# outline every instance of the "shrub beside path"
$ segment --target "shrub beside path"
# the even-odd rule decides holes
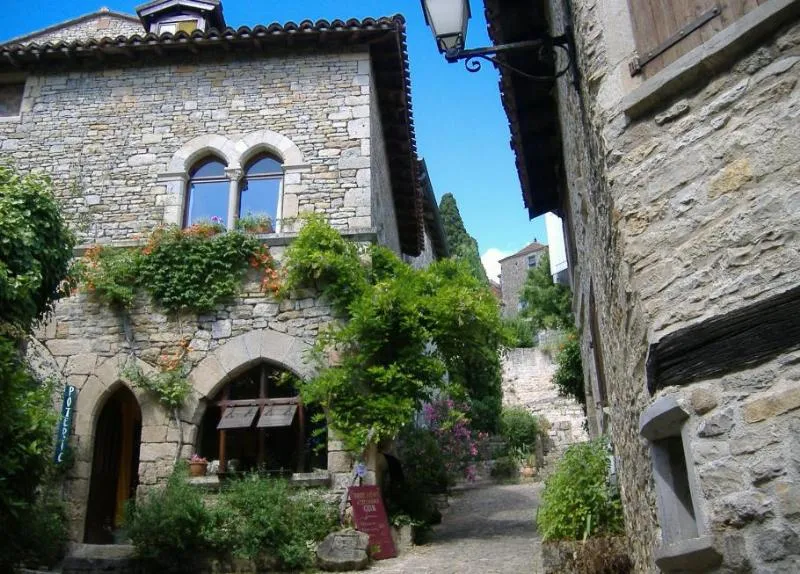
[[[533,574],[542,572],[540,561],[540,540],[536,532],[534,517],[543,485],[539,483],[518,484],[485,484],[467,488],[451,498],[451,507],[444,511],[442,523],[435,527],[428,543],[403,554],[397,558],[373,563],[369,571],[386,574]]]

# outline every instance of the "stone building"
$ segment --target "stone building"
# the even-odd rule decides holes
[[[217,217],[230,228],[250,210],[270,215],[274,232],[261,236],[277,260],[297,231],[296,216],[309,211],[323,214],[348,240],[386,245],[415,265],[431,261],[445,250],[429,180],[416,156],[403,17],[227,28],[219,0],[154,1],[138,7],[138,17],[103,10],[0,44],[0,152],[22,169],[48,174],[72,225],[80,231],[79,254],[95,243],[118,246],[138,245],[149,231],[164,224],[188,225],[203,217]],[[339,441],[328,440],[327,455],[315,458],[307,451],[308,421],[295,393],[281,394],[273,382],[282,371],[306,378],[314,373],[303,355],[332,314],[328,305],[309,293],[279,302],[264,294],[253,276],[234,300],[206,315],[167,316],[141,296],[127,321],[83,292],[60,302],[53,316],[28,347],[39,368],[77,391],[72,439],[74,463],[66,482],[72,540],[99,543],[111,542],[125,502],[141,486],[153,485],[171,473],[179,442],[184,443],[180,458],[195,452],[207,457],[238,459],[241,466],[258,464],[301,472],[326,467],[334,486],[351,467]],[[151,371],[157,359],[183,347],[188,348],[192,394],[180,413],[180,429],[152,397],[130,384],[120,371],[132,354],[142,371]],[[271,400],[278,397],[293,408],[279,428],[268,422],[268,434],[253,428],[265,421],[229,405],[225,413],[243,424],[223,427],[219,399]]]
[[[536,267],[547,249],[547,246],[534,241],[515,253],[504,258],[499,261],[501,269],[500,276],[500,285],[504,317],[516,317],[521,310],[520,295],[529,270]]]
[[[558,80],[536,81],[501,66],[501,87],[526,204],[532,217],[552,210],[564,218],[576,318],[580,328],[592,433],[610,433],[616,456],[630,550],[637,572],[797,572],[800,568],[800,433],[800,191],[798,110],[800,106],[800,2],[793,0],[690,2],[562,0],[484,0],[493,42],[502,44],[573,32],[575,45],[571,65],[560,49],[555,61],[538,59],[525,51],[504,53],[503,62],[537,77],[564,71]]]

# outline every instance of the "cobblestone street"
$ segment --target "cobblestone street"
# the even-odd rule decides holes
[[[442,523],[435,527],[428,543],[402,555],[398,558],[374,563],[369,571],[390,574],[413,573],[428,574],[532,574],[541,572],[538,548],[540,542],[535,530],[534,516],[542,487],[541,483],[500,485],[493,484],[470,488],[454,496],[449,509],[445,510]]]

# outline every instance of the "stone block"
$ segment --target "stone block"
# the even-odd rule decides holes
[[[212,338],[217,339],[226,338],[231,336],[231,329],[232,327],[230,319],[224,319],[213,322],[211,326],[211,332]]]
[[[712,513],[711,518],[713,522],[727,526],[732,526],[738,528],[742,527],[751,522],[761,522],[774,515],[773,502],[762,493],[754,491],[742,491],[720,497],[712,502]]]
[[[780,560],[790,555],[796,555],[800,554],[800,538],[793,528],[787,524],[783,524],[779,526],[765,529],[759,532],[756,537],[756,545],[757,551],[762,560],[766,562],[772,562]]]
[[[716,461],[699,468],[698,473],[703,490],[709,499],[713,499],[717,497],[739,491],[745,486],[744,482],[745,470],[740,464],[735,463],[733,457]]]
[[[750,162],[747,158],[741,158],[730,163],[711,180],[708,191],[708,198],[712,199],[738,190],[753,178],[752,168]]]
[[[174,459],[177,444],[163,442],[161,443],[142,443],[140,450],[140,461],[145,462],[152,462],[160,460],[168,460],[170,461]]]
[[[750,423],[758,422],[800,408],[800,387],[786,389],[774,390],[765,395],[750,401],[743,406],[742,411],[745,422]]]
[[[718,402],[716,395],[712,392],[706,389],[698,388],[692,391],[690,400],[692,407],[696,413],[702,415],[712,410],[717,406]]]
[[[167,426],[161,425],[157,425],[153,426],[143,426],[141,434],[141,443],[160,443],[165,442],[167,434]]]
[[[368,138],[370,137],[370,123],[369,118],[359,118],[347,122],[348,137],[355,139]]]
[[[65,375],[89,375],[93,372],[97,362],[97,355],[92,353],[81,353],[68,358],[64,371]]]
[[[784,517],[794,518],[800,515],[800,486],[792,482],[777,482],[775,485],[775,491],[777,498],[780,511]]]
[[[368,568],[369,558],[367,551],[369,546],[369,535],[355,530],[346,530],[329,534],[319,545],[317,549],[317,565],[324,571],[341,571],[362,570]]]
[[[347,473],[352,470],[353,462],[352,456],[347,451],[328,451],[328,470],[331,472],[343,472]]]
[[[45,344],[54,356],[70,356],[82,353],[89,350],[90,341],[86,339],[54,339],[46,342]]]
[[[698,432],[698,436],[703,437],[713,437],[725,434],[729,432],[733,426],[733,413],[732,409],[727,409],[723,412],[709,417],[702,421]]]

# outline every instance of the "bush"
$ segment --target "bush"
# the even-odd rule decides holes
[[[515,348],[530,348],[536,346],[536,337],[533,331],[532,325],[530,321],[522,318],[508,318],[503,320],[503,327],[505,331],[506,344],[510,347]]]
[[[33,568],[43,566],[50,568],[56,565],[63,557],[65,553],[68,534],[66,520],[65,506],[60,497],[59,490],[55,485],[48,484],[41,489],[35,503],[25,517],[25,526],[20,532],[21,538],[21,563]]]
[[[575,540],[593,536],[618,533],[624,529],[621,504],[618,494],[609,485],[609,451],[606,439],[600,438],[589,442],[573,445],[568,448],[553,474],[546,482],[537,518],[538,528],[544,540],[571,539]]]
[[[500,434],[505,439],[508,450],[517,450],[530,453],[534,450],[539,430],[538,418],[522,407],[511,407],[503,410],[501,417]]]
[[[398,452],[402,465],[405,480],[407,484],[426,492],[435,494],[446,492],[449,484],[449,477],[440,445],[435,434],[429,429],[419,428],[409,425],[402,430],[398,440]]]
[[[553,376],[553,381],[562,396],[568,396],[573,398],[585,407],[586,401],[581,357],[579,340],[577,336],[574,332],[569,334],[566,341],[562,346],[556,358],[556,370]]]
[[[184,465],[177,468],[165,487],[152,490],[138,500],[129,503],[126,521],[126,528],[138,554],[148,571],[157,572],[194,572],[206,546],[205,534],[210,518],[198,491],[186,482],[186,470]]]
[[[519,472],[519,463],[514,457],[506,456],[498,458],[495,460],[491,470],[491,476],[496,479],[517,479]]]
[[[292,490],[285,480],[261,478],[257,475],[251,475],[242,479],[233,481],[222,491],[218,503],[211,512],[212,520],[208,532],[209,544],[221,554],[228,552],[234,556],[283,569],[298,570],[309,568],[314,562],[314,543],[321,540],[338,526],[338,515],[336,509],[314,492]]]

